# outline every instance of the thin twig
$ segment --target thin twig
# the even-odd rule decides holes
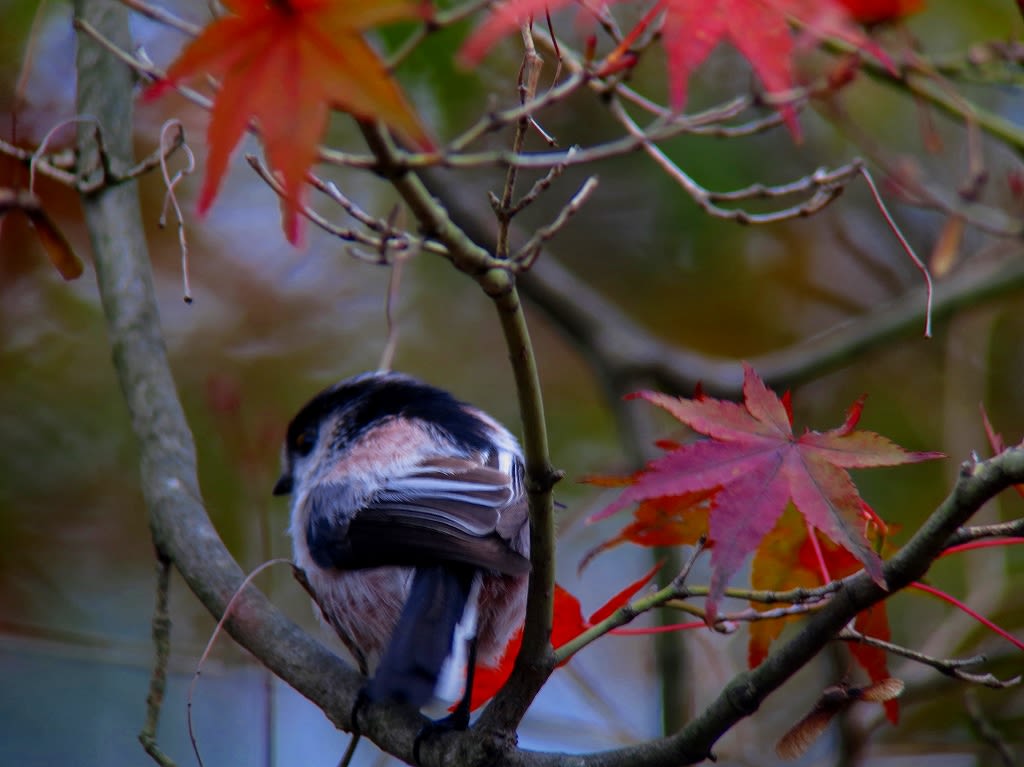
[[[947,546],[951,547],[976,540],[1002,537],[1013,538],[1024,536],[1024,517],[1019,519],[987,525],[962,527],[950,539]]]
[[[807,177],[810,183],[802,179],[787,186],[806,184],[814,193],[802,203],[767,213],[752,213],[743,209],[726,209],[715,204],[716,195],[699,184],[673,161],[655,143],[651,135],[660,132],[648,129],[641,129],[616,99],[609,104],[612,113],[662,170],[681,186],[686,193],[709,215],[746,224],[761,224],[776,223],[817,213],[837,198],[843,188],[843,184],[831,181],[819,184],[814,181],[818,177],[843,178],[820,170]]]
[[[564,172],[567,166],[561,165],[552,168],[543,176],[534,182],[530,189],[508,208],[508,213],[514,216],[523,210],[538,199],[543,192],[547,191],[557,178],[559,178]]]
[[[860,159],[855,159],[832,170],[822,167],[817,169],[812,173],[790,182],[776,185],[768,185],[757,183],[731,191],[707,191],[709,198],[723,202],[736,202],[754,199],[773,199],[800,194],[812,193],[822,188],[837,187],[847,184],[852,178],[860,173],[863,163]]]
[[[864,644],[932,667],[947,676],[992,688],[1001,689],[1018,685],[1021,681],[1021,675],[1003,681],[991,674],[974,674],[964,671],[964,668],[978,665],[987,661],[986,656],[980,655],[962,659],[944,659],[936,658],[902,646],[866,635],[850,627],[846,627],[837,635],[836,639]]]
[[[169,590],[171,566],[171,561],[158,552],[157,557],[157,581],[155,607],[152,623],[152,638],[155,651],[155,659],[146,701],[146,719],[138,738],[145,750],[155,762],[163,767],[175,767],[175,763],[158,745],[158,728],[160,715],[166,689],[168,660],[170,655],[170,636],[171,622],[169,614]]]
[[[410,252],[405,255],[396,255],[391,259],[392,266],[385,303],[385,313],[387,332],[387,339],[377,368],[381,371],[391,371],[399,336],[399,326],[394,316],[395,308],[398,301],[402,275],[406,261],[415,254]],[[396,205],[388,222],[388,227],[393,228],[400,209]],[[382,257],[384,254],[384,249],[388,240],[385,237],[382,241]]]
[[[161,7],[154,6],[139,0],[119,0],[123,5],[151,19],[181,32],[191,37],[195,37],[202,31],[201,27],[181,18]]]
[[[150,82],[162,79],[165,73],[149,60],[132,55],[115,44],[84,19],[76,17],[73,21],[74,27],[85,33],[127,66]],[[175,90],[192,103],[206,110],[212,109],[213,101],[208,97],[193,89],[179,83],[175,85]]]
[[[438,10],[432,3],[429,9],[429,17],[400,44],[395,52],[384,63],[390,72],[396,70],[430,34],[455,24],[477,13],[489,4],[490,0],[472,0],[460,6],[445,10]]]
[[[383,235],[393,236],[384,220],[369,214],[342,192],[333,181],[325,181],[314,174],[310,174],[310,180],[314,187],[322,192],[341,207],[343,211],[375,233]]]
[[[513,201],[518,174],[518,169],[514,166],[509,166],[506,171],[501,197],[493,207],[498,224],[498,228],[495,247],[495,256],[501,259],[507,259],[510,255],[509,235],[511,222],[517,212],[514,208]],[[517,81],[520,103],[524,104],[533,99],[535,95],[543,62],[534,46],[531,29],[525,25],[521,30],[524,47],[523,59],[518,74]],[[529,113],[523,113],[516,123],[511,147],[513,153],[521,153],[532,117]]]
[[[445,255],[446,251],[439,243],[425,242],[406,233],[394,232],[380,236],[369,235],[356,230],[337,226],[328,221],[307,205],[301,205],[298,211],[311,222],[328,233],[344,241],[363,246],[373,251],[373,256],[365,256],[359,251],[352,249],[352,254],[361,260],[374,264],[382,264],[380,253],[392,254],[415,250],[427,250],[436,254]],[[262,160],[253,154],[246,154],[245,159],[261,179],[277,194],[283,198],[286,196],[282,185]],[[382,232],[386,230],[386,225],[379,224]],[[378,222],[374,220],[374,227],[378,227]]]
[[[597,188],[598,181],[596,176],[590,176],[570,199],[551,223],[539,228],[511,259],[515,266],[516,271],[523,272],[528,271],[539,256],[543,245],[558,233],[582,207]]]
[[[701,534],[693,547],[689,557],[677,574],[668,585],[671,588],[678,590],[682,589],[693,568],[706,547],[708,539],[707,534]]]
[[[75,187],[78,178],[74,173],[51,162],[44,158],[36,158],[35,167],[38,172],[69,187]],[[27,164],[34,161],[35,151],[22,148],[8,142],[0,137],[0,153]]]
[[[291,560],[282,558],[276,558],[263,563],[257,567],[242,580],[227,603],[222,614],[213,630],[204,650],[198,661],[190,683],[187,695],[186,711],[187,729],[193,750],[200,767],[204,767],[193,725],[192,712],[192,706],[195,690],[202,671],[202,667],[212,650],[215,642],[222,630],[226,622],[231,616],[234,605],[245,592],[246,588],[254,578],[266,569],[274,565],[281,564],[292,566]]]
[[[715,123],[693,128],[692,133],[699,135],[724,139],[733,139],[747,137],[766,132],[785,124],[784,114],[776,110],[766,115],[737,124],[719,124]]]
[[[39,159],[45,152],[50,141],[59,130],[68,125],[74,125],[87,122],[93,124],[98,134],[100,129],[99,124],[95,117],[88,115],[78,115],[61,121],[50,128],[37,148],[33,152],[29,164],[29,191],[34,193],[36,166]]]
[[[190,282],[187,238],[184,223],[184,217],[175,192],[176,185],[186,176],[194,172],[196,166],[194,154],[185,141],[184,128],[180,120],[170,119],[163,124],[160,134],[160,168],[166,191],[159,221],[160,228],[165,228],[168,205],[174,210],[177,221],[183,285],[183,299],[186,304],[191,304],[193,300]],[[167,167],[165,150],[168,130],[177,127],[176,143],[182,147],[186,155],[186,165],[171,178]]]
[[[348,767],[350,766],[355,753],[362,736],[358,731],[352,734],[345,751],[338,763],[338,767]]]
[[[976,690],[972,688],[965,691],[964,698],[965,707],[974,729],[980,739],[992,747],[998,755],[1004,767],[1019,767],[1019,763],[1014,754],[1006,738],[993,724],[985,714],[979,701]]]

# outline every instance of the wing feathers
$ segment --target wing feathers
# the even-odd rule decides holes
[[[417,566],[456,562],[518,576],[529,571],[529,560],[515,549],[529,514],[516,477],[472,461],[454,458],[438,458],[424,462],[403,475],[392,478],[356,508],[341,508],[350,497],[340,483],[310,499],[312,513],[320,522],[309,526],[309,548],[336,568],[349,569],[394,565]],[[337,514],[330,514],[333,496],[339,508]]]

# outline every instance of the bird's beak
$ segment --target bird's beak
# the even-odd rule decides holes
[[[293,479],[291,474],[287,473],[281,475],[281,476],[274,485],[272,493],[276,496],[281,496],[291,494],[293,487]]]

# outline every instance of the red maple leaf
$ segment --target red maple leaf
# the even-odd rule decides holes
[[[634,522],[610,539],[599,544],[584,555],[578,569],[582,571],[596,555],[628,541],[646,547],[693,545],[708,529],[708,521],[712,506],[711,501],[718,488],[712,488],[691,493],[653,498],[640,502],[634,514]]]
[[[879,49],[853,23],[849,13],[840,0],[717,0],[713,4],[700,0],[661,0],[666,9],[662,39],[668,60],[671,101],[674,108],[681,109],[686,103],[688,78],[722,40],[727,40],[746,58],[768,94],[779,95],[794,87],[793,66],[794,40],[788,20],[795,19],[810,33],[819,37],[838,37],[884,58]],[[795,138],[801,135],[792,104],[781,103],[778,108]]]
[[[712,502],[708,535],[713,542],[712,571],[707,613],[710,622],[717,616],[716,608],[727,582],[775,525],[790,500],[810,526],[850,551],[880,585],[884,585],[880,559],[864,536],[864,504],[848,473],[847,469],[897,465],[942,457],[939,453],[909,452],[876,433],[854,430],[863,408],[863,397],[852,406],[843,425],[828,432],[807,431],[798,437],[793,435],[791,417],[784,402],[768,389],[749,365],[744,365],[744,405],[702,396],[689,400],[652,392],[633,394],[662,408],[708,439],[688,444],[648,464],[629,488],[593,519],[602,519],[635,502],[720,487]]]
[[[874,24],[897,19],[916,12],[923,8],[925,0],[839,0],[856,20],[865,24]]]
[[[361,33],[383,23],[422,15],[422,4],[414,0],[223,0],[230,14],[214,21],[186,47],[167,72],[166,78],[150,87],[144,97],[151,100],[187,79],[208,73],[221,81],[212,109],[208,131],[209,159],[198,205],[200,216],[212,205],[232,152],[252,119],[256,121],[271,167],[282,175],[285,194],[285,233],[293,245],[300,239],[299,209],[303,201],[306,173],[315,160],[330,108],[335,107],[363,119],[380,119],[407,141],[427,149],[430,142],[388,71]]]
[[[651,581],[660,568],[659,563],[641,577],[613,596],[587,619],[583,617],[580,602],[573,594],[557,584],[555,586],[551,643],[554,648],[558,649],[610,615],[625,604],[638,592]],[[521,628],[509,642],[502,657],[497,666],[477,665],[474,674],[474,681],[471,699],[471,709],[476,709],[495,695],[507,680],[511,673],[522,642],[523,632]],[[567,660],[558,665],[564,665]]]
[[[459,60],[468,67],[473,66],[479,62],[493,45],[503,36],[536,18],[542,18],[578,0],[509,0],[499,4],[490,11],[484,21],[466,41],[459,55]],[[584,9],[592,16],[597,16],[603,8],[618,0],[593,0],[585,4]]]
[[[746,58],[768,94],[781,95],[794,87],[792,60],[795,47],[789,21],[794,20],[815,37],[838,37],[861,49],[869,51],[889,65],[889,59],[859,28],[842,0],[659,0],[639,22],[636,29],[626,34],[621,45],[608,58],[616,60],[658,13],[663,12],[661,43],[666,52],[671,105],[681,111],[686,103],[689,78],[720,42],[728,41]],[[524,21],[545,10],[552,11],[568,4],[570,0],[509,0],[497,7],[487,19],[468,39],[460,55],[467,64],[475,64],[501,36],[519,27]],[[781,102],[779,109],[794,136],[801,135],[792,104]],[[598,6],[610,5],[617,0],[607,0]]]

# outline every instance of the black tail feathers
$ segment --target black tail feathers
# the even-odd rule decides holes
[[[446,566],[416,567],[409,596],[376,673],[364,690],[369,701],[399,701],[419,708],[433,698],[443,664],[452,651],[455,629],[462,618],[471,592],[475,568]]]

